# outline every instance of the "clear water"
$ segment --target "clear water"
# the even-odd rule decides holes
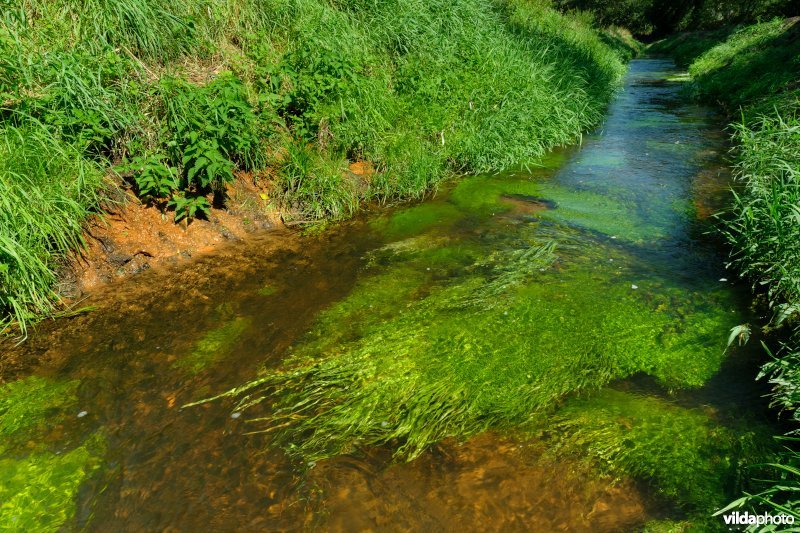
[[[735,453],[754,454],[768,430],[762,390],[753,384],[753,353],[738,348],[723,354],[729,328],[749,320],[746,292],[724,280],[723,255],[709,236],[709,215],[724,204],[729,186],[724,161],[724,134],[710,110],[684,102],[671,62],[646,59],[633,61],[624,89],[612,104],[605,124],[578,147],[557,151],[540,167],[465,178],[423,203],[370,214],[316,237],[271,233],[170,272],[147,272],[91,297],[99,309],[89,315],[44,325],[23,346],[2,346],[21,367],[4,369],[7,376],[21,380],[5,386],[0,411],[0,519],[13,529],[85,529],[98,531],[335,529],[636,531],[655,519],[682,519],[705,513],[738,490],[727,462],[748,460]],[[382,395],[381,382],[394,368],[432,366],[433,345],[456,362],[425,368],[456,375],[467,392],[486,394],[488,409],[503,410],[504,421],[466,439],[444,437],[410,462],[391,458],[402,443],[348,447],[346,452],[301,469],[270,441],[272,433],[249,435],[248,431],[272,426],[247,420],[269,414],[269,405],[231,417],[231,400],[185,409],[181,405],[236,387],[260,375],[315,360],[336,364],[368,347],[384,365],[373,371],[374,394]],[[525,275],[494,298],[498,306],[442,310],[436,302],[447,292],[482,286],[515,250],[554,242],[555,262]],[[406,408],[386,392],[388,409],[401,420]],[[517,384],[508,368],[522,364],[532,368]],[[510,393],[531,395],[528,403],[501,402]],[[519,406],[537,413],[527,420]],[[301,444],[306,435],[286,436]]]

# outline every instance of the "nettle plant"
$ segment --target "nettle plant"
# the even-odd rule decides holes
[[[264,95],[268,105],[277,111],[278,115],[285,120],[298,138],[308,141],[314,140],[318,132],[320,118],[317,113],[324,103],[341,96],[350,88],[356,84],[359,73],[358,65],[340,51],[324,48],[305,46],[285,55],[280,62],[264,69]]]
[[[234,180],[234,170],[250,170],[260,164],[261,121],[246,97],[244,87],[233,74],[223,74],[206,86],[198,87],[177,79],[163,80],[159,88],[165,113],[161,137],[167,140],[155,155],[135,156],[124,168],[131,171],[141,199],[175,209],[175,221],[209,215],[211,204],[206,197],[211,192],[219,201],[224,201],[226,185]]]

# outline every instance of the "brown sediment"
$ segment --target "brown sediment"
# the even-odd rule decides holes
[[[268,188],[256,185],[251,176],[242,173],[228,188],[226,207],[212,209],[207,219],[195,219],[176,223],[172,212],[157,206],[144,204],[129,190],[124,190],[122,200],[106,206],[106,212],[89,222],[85,236],[86,248],[60,274],[59,293],[70,299],[83,297],[86,293],[115,280],[165,265],[173,265],[191,257],[209,253],[228,243],[240,241],[257,232],[282,226],[278,211],[271,206]]]
[[[511,214],[533,214],[554,208],[555,206],[552,202],[539,198],[520,195],[503,195],[500,199],[502,203],[511,207]]]
[[[590,479],[580,464],[567,461],[554,462],[542,458],[541,447],[535,442],[521,442],[489,432],[476,436],[463,444],[444,442],[411,463],[396,463],[386,467],[386,461],[356,460],[350,457],[343,457],[320,463],[310,475],[322,490],[325,519],[322,529],[334,531],[401,530],[452,531],[461,529],[471,531],[618,531],[633,530],[644,523],[648,515],[641,493],[631,482],[599,478]]]

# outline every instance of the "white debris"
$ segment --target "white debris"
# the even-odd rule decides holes
[[[635,289],[634,290],[638,289],[638,286],[634,284],[632,284],[631,287],[631,289]]]
[[[235,412],[231,414],[231,418],[234,419],[238,419],[241,415],[243,413],[239,412]]]
[[[719,281],[722,282],[726,282],[729,280],[726,278],[720,278]]]
[[[80,418],[84,417],[89,413],[86,411],[80,411],[77,415],[78,418]]]

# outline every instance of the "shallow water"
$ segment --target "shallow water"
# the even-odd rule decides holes
[[[670,62],[648,59],[633,61],[624,90],[612,104],[605,124],[578,147],[554,152],[540,167],[463,179],[424,203],[373,213],[320,236],[268,235],[171,272],[148,272],[94,296],[98,312],[42,326],[23,347],[3,347],[34,367],[2,390],[0,433],[0,519],[15,529],[86,529],[95,531],[279,529],[526,530],[636,531],[657,518],[679,520],[707,514],[736,492],[737,465],[759,458],[770,433],[751,351],[734,348],[723,355],[729,328],[749,320],[746,291],[726,281],[722,255],[709,235],[709,215],[726,202],[729,177],[723,164],[724,134],[710,110],[684,102]],[[182,405],[236,387],[259,375],[318,362],[338,368],[366,355],[378,362],[361,391],[389,430],[407,420],[410,408],[385,385],[396,372],[415,377],[420,392],[448,378],[470,397],[481,395],[473,425],[490,431],[446,432],[410,463],[393,457],[403,442],[364,447],[341,431],[341,455],[307,447],[312,463],[301,466],[271,440],[274,434],[302,448],[310,436],[248,419],[270,415],[276,401],[232,416],[230,399],[181,410]],[[549,243],[555,244],[553,261],[528,269],[517,253]],[[339,391],[336,401],[359,408],[355,392]],[[303,399],[302,384],[286,391]],[[245,434],[266,427],[270,433]]]

